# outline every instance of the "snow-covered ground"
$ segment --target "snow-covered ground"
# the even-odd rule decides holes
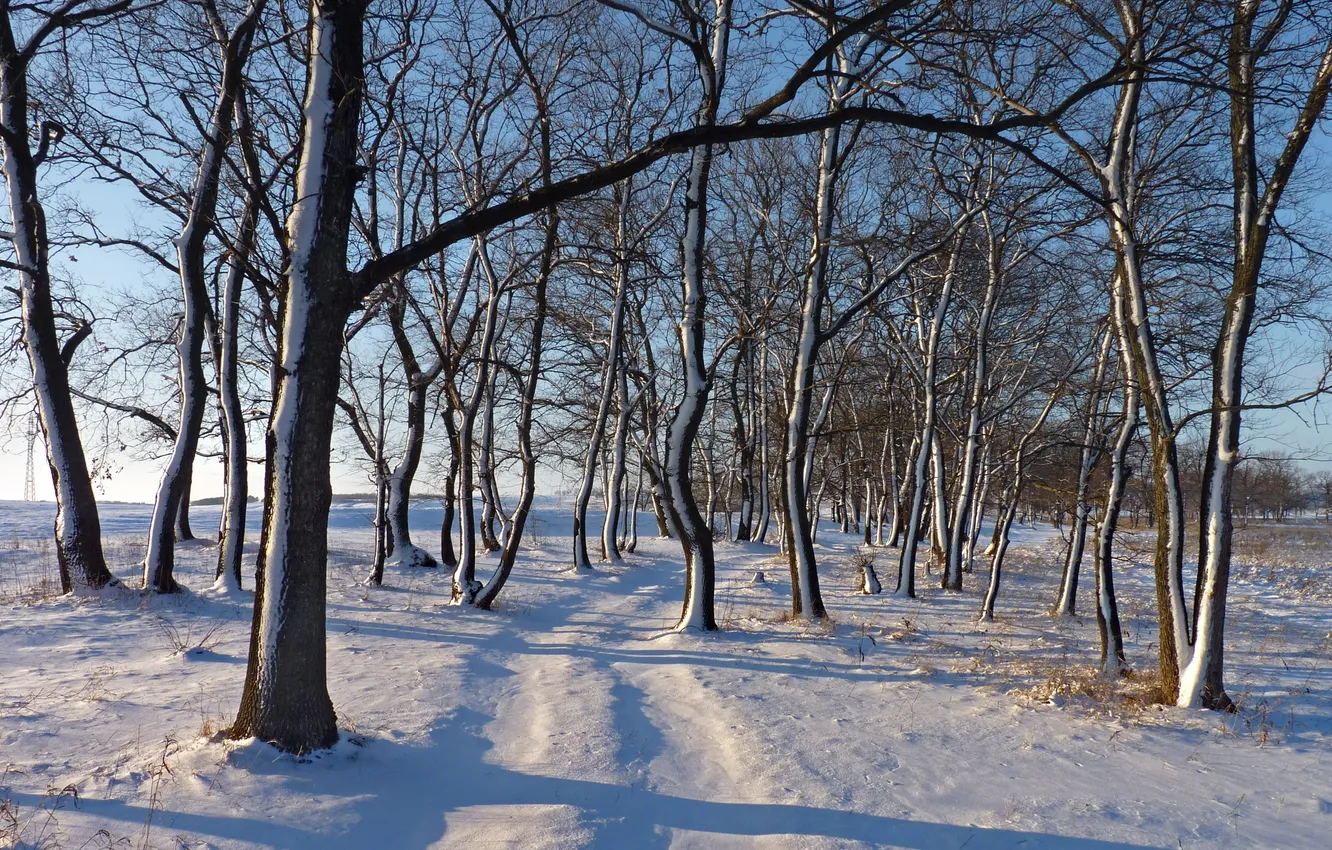
[[[54,577],[49,506],[0,502],[0,847],[289,848],[843,848],[1329,847],[1332,830],[1332,618],[1326,530],[1267,530],[1239,566],[1228,624],[1231,689],[1244,708],[1236,717],[1142,706],[1131,699],[1142,678],[1117,693],[1086,673],[1095,658],[1096,629],[1086,582],[1080,599],[1089,615],[1063,624],[1045,616],[1057,579],[1058,539],[1053,529],[1021,529],[994,624],[975,623],[984,573],[969,575],[963,595],[944,594],[926,577],[918,601],[854,594],[856,540],[825,525],[818,546],[830,627],[785,622],[790,588],[771,545],[718,543],[720,635],[672,635],[683,591],[676,543],[646,537],[625,566],[571,575],[568,513],[551,504],[537,518],[534,543],[493,614],[450,607],[444,572],[390,570],[383,589],[361,586],[370,539],[368,507],[336,505],[330,531],[329,687],[346,735],[336,750],[298,761],[260,745],[233,746],[214,739],[238,706],[250,620],[250,601],[209,597],[215,550],[197,543],[179,549],[180,596],[151,598],[116,590],[94,599],[36,598],[31,584]],[[1154,634],[1147,569],[1124,563],[1119,577],[1131,665],[1150,668]],[[102,511],[114,571],[136,583],[150,505],[106,505]],[[431,548],[439,513],[422,507],[416,515],[418,542]],[[216,511],[195,510],[196,533],[215,525]],[[879,551],[880,576],[891,577],[894,551]],[[754,569],[765,570],[767,584],[749,585]]]

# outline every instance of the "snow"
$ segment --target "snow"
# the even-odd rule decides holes
[[[536,511],[540,547],[525,551],[495,613],[452,605],[448,571],[388,570],[383,589],[361,585],[372,544],[373,505],[335,504],[330,524],[329,685],[345,735],[334,749],[297,760],[256,741],[222,743],[214,734],[234,717],[244,676],[253,595],[210,595],[216,552],[206,544],[178,547],[179,596],[147,596],[117,588],[89,597],[37,598],[24,590],[54,568],[48,504],[0,503],[0,794],[18,827],[0,820],[0,846],[99,846],[123,837],[136,847],[171,848],[866,848],[1324,847],[1332,818],[1332,681],[1328,529],[1310,524],[1239,533],[1258,544],[1237,561],[1231,596],[1228,682],[1243,711],[1235,716],[1097,698],[1095,619],[1044,616],[1058,588],[1062,543],[1051,528],[1015,527],[995,623],[974,622],[985,573],[967,574],[963,594],[944,594],[931,576],[913,600],[858,594],[860,537],[824,524],[817,547],[830,626],[787,622],[790,591],[774,545],[717,542],[719,634],[675,633],[684,583],[677,541],[644,537],[624,565],[584,576],[567,572],[568,506],[544,499]],[[1149,565],[1123,563],[1116,575],[1131,667],[1155,662],[1154,599]],[[140,562],[151,505],[103,505],[108,557],[123,578]],[[421,503],[412,512],[418,533],[429,534],[441,510]],[[196,529],[216,522],[216,509],[195,508]],[[1150,545],[1134,545],[1123,554],[1149,558]],[[895,562],[894,552],[870,548],[881,564]]]

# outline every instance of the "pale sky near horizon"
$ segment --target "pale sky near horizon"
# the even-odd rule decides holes
[[[1332,398],[1318,403],[1309,402],[1293,410],[1248,414],[1244,430],[1245,450],[1257,453],[1281,451],[1299,455],[1311,468],[1332,469]],[[118,468],[96,484],[99,498],[107,501],[152,502],[165,460],[156,463],[137,460],[126,454],[114,460]],[[78,268],[90,292],[107,291],[125,280],[143,280],[146,267],[121,252],[89,248],[75,251],[81,261]],[[23,498],[26,456],[25,423],[10,423],[6,440],[0,441],[0,500],[19,500]],[[1298,392],[1309,388],[1322,372],[1319,351],[1328,344],[1323,340],[1293,340],[1275,356],[1281,359],[1287,350],[1305,349],[1302,354],[1284,362],[1282,371],[1293,378]],[[222,495],[221,459],[202,459],[196,463],[192,499]],[[364,472],[353,463],[334,464],[333,483],[335,493],[366,492],[373,488]],[[53,491],[40,434],[35,449],[36,494],[39,500],[53,500]],[[1303,169],[1316,161],[1321,166],[1332,160],[1332,140],[1326,129],[1313,140],[1301,165]],[[258,496],[262,493],[262,466],[251,466],[250,494]],[[1332,218],[1332,191],[1314,203],[1316,213]],[[424,467],[418,477],[418,492],[434,490],[429,473]],[[142,207],[129,208],[127,198],[118,200],[124,214],[140,215]],[[551,486],[557,486],[558,472],[548,468],[544,472]],[[179,417],[176,410],[162,413],[169,422]],[[109,195],[100,199],[99,207],[107,209]],[[152,275],[166,274],[161,269],[151,269]],[[443,439],[437,434],[428,434],[427,439]]]

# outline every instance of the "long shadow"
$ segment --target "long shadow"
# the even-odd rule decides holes
[[[253,842],[277,848],[319,848],[345,850],[391,846],[398,850],[424,850],[447,836],[446,817],[469,808],[499,806],[578,807],[582,826],[592,830],[591,848],[659,848],[669,845],[669,829],[716,835],[757,837],[781,835],[829,838],[908,848],[962,848],[981,850],[1021,847],[1025,850],[1132,850],[1149,846],[1016,830],[938,824],[813,806],[699,800],[667,794],[637,786],[531,775],[485,762],[491,743],[476,734],[491,718],[464,708],[431,729],[426,747],[371,740],[358,761],[338,766],[271,765],[263,772],[282,774],[300,785],[318,779],[322,793],[343,798],[359,819],[343,833],[316,832],[277,823],[262,817],[230,816],[151,808],[112,800],[83,799],[78,809],[105,824],[117,822],[138,827],[151,815],[158,829]],[[617,691],[617,722],[637,733],[626,737],[626,748],[642,747],[640,759],[657,752],[661,742],[642,710],[642,693],[627,685]],[[7,796],[22,805],[35,807],[42,801],[38,795],[11,791]]]
[[[132,804],[122,801],[81,797],[77,803],[63,808],[57,815],[58,820],[66,821],[72,809],[87,817],[95,818],[99,827],[118,821],[127,825],[122,829],[107,829],[115,835],[127,830],[141,833],[145,824],[151,819],[153,831],[191,832],[216,838],[265,843],[276,847],[291,848],[320,846],[324,838],[320,834],[267,820],[259,821],[241,816],[226,816],[167,810]],[[10,790],[4,795],[16,804],[34,811],[47,800],[48,796]]]
[[[394,782],[376,789],[374,796],[354,803],[362,819],[344,835],[326,838],[321,846],[330,848],[378,846],[386,836],[402,832],[404,813],[413,812],[416,836],[394,844],[403,850],[423,848],[447,835],[442,824],[447,815],[472,806],[577,806],[584,826],[593,829],[592,848],[655,848],[669,845],[669,829],[728,836],[808,836],[911,848],[965,848],[976,850],[1021,847],[1025,850],[1130,850],[1147,846],[1026,831],[938,824],[813,806],[697,800],[633,786],[523,774],[484,761],[491,743],[475,734],[490,719],[476,711],[462,710],[430,731],[430,746],[423,748],[375,741],[370,744],[366,756],[393,768]],[[642,715],[641,698],[621,689],[617,718],[636,730],[652,724]],[[660,745],[646,740],[648,749]]]
[[[757,658],[679,649],[641,649],[615,648],[579,643],[534,643],[527,641],[518,633],[506,630],[492,635],[409,628],[379,623],[365,623],[329,617],[330,629],[356,626],[358,634],[374,636],[411,639],[443,644],[468,644],[485,649],[495,649],[530,655],[566,655],[585,658],[604,663],[621,662],[639,664],[677,664],[816,678],[833,678],[846,681],[881,682],[887,679],[904,679],[908,676],[855,665],[769,657]]]
[[[617,671],[615,684],[611,689],[614,723],[620,742],[617,763],[626,769],[630,795],[646,787],[648,766],[664,750],[664,740],[660,732],[646,715],[646,693],[628,682]],[[596,831],[591,847],[613,850],[632,847],[647,850],[670,847],[669,832],[649,818],[607,818]]]

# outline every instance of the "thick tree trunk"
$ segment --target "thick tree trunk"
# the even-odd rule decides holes
[[[340,374],[344,324],[356,302],[357,282],[346,270],[346,254],[356,179],[362,71],[362,2],[315,1],[311,9],[309,62],[304,109],[304,128],[292,210],[287,227],[291,250],[282,309],[277,369],[277,392],[268,431],[265,518],[248,665],[238,717],[227,734],[232,738],[258,738],[289,752],[306,752],[332,745],[338,738],[336,715],[327,692],[325,630],[328,512],[331,499],[329,456]]]
[[[821,327],[822,313],[827,297],[827,280],[833,221],[834,192],[841,151],[840,126],[834,126],[824,131],[821,141],[811,251],[804,273],[804,286],[795,355],[788,377],[789,408],[786,420],[784,480],[784,531],[791,582],[793,616],[822,620],[826,615],[818,579],[814,548],[818,512],[812,519],[808,513],[808,492],[812,470],[811,411],[819,349],[824,340]],[[839,106],[845,86],[843,82],[835,85],[829,101],[832,108]]]
[[[716,631],[714,607],[715,571],[712,533],[697,504],[693,491],[691,461],[710,392],[710,378],[705,359],[706,286],[705,281],[708,193],[714,150],[710,144],[693,148],[685,188],[685,218],[681,246],[682,270],[682,314],[678,329],[684,392],[667,432],[663,474],[664,503],[670,522],[680,539],[686,565],[685,598],[676,630]],[[732,10],[730,0],[717,0],[712,26],[708,61],[698,67],[703,90],[696,122],[701,126],[711,126],[716,122],[725,80]]]
[[[1176,704],[1234,711],[1234,705],[1224,688],[1224,627],[1233,535],[1233,479],[1239,460],[1244,354],[1251,331],[1263,264],[1276,210],[1310,136],[1325,113],[1332,86],[1332,37],[1328,39],[1298,115],[1264,187],[1260,189],[1256,111],[1259,98],[1257,64],[1262,53],[1283,42],[1271,28],[1261,33],[1259,49],[1253,38],[1260,14],[1259,3],[1236,3],[1227,53],[1232,171],[1234,252],[1231,291],[1225,301],[1222,324],[1213,353],[1213,382],[1210,430],[1203,475],[1198,586],[1195,599],[1196,632],[1192,656],[1182,672]]]
[[[177,541],[187,541],[196,539],[191,526],[190,520],[192,477],[192,464],[191,469],[185,475],[178,509],[176,513],[175,528],[175,537]]]
[[[388,549],[394,563],[410,567],[434,568],[439,564],[428,552],[414,545],[411,539],[409,516],[412,484],[419,465],[424,443],[426,397],[428,386],[418,375],[415,380],[421,383],[410,388],[408,397],[406,445],[399,462],[389,474],[386,481],[387,501],[386,514],[389,532]]]
[[[665,505],[672,525],[679,535],[686,564],[685,599],[676,629],[716,630],[714,607],[715,571],[712,534],[694,498],[691,463],[694,445],[704,416],[709,390],[708,373],[704,358],[705,309],[706,301],[703,276],[706,225],[707,187],[713,152],[709,145],[694,149],[686,190],[685,227],[682,251],[684,257],[683,292],[683,312],[678,331],[684,375],[684,394],[668,430],[664,465]]]
[[[1159,630],[1158,653],[1163,690],[1168,694],[1177,691],[1183,650],[1188,644],[1188,624],[1182,589],[1183,547],[1183,505],[1176,446],[1176,431],[1171,417],[1166,381],[1159,367],[1141,265],[1141,252],[1136,233],[1137,188],[1134,154],[1139,104],[1146,81],[1143,21],[1127,4],[1117,10],[1128,50],[1129,69],[1116,102],[1105,165],[1097,169],[1106,201],[1107,224],[1115,250],[1117,266],[1115,276],[1116,320],[1122,327],[1121,343],[1130,362],[1126,365],[1139,389],[1151,436],[1155,508],[1159,523],[1154,563]]]

